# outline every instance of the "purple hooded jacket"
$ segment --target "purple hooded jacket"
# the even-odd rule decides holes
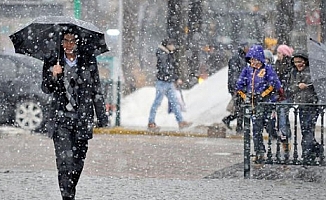
[[[252,99],[257,96],[262,95],[265,91],[265,95],[267,93],[266,97],[269,97],[264,101],[269,102],[273,102],[277,101],[278,95],[271,91],[279,91],[281,88],[281,84],[276,73],[271,65],[265,64],[265,58],[262,45],[253,45],[249,50],[246,55],[246,59],[248,63],[251,58],[257,59],[264,64],[258,69],[252,67],[248,65],[243,69],[238,79],[236,87],[237,91],[241,91],[246,94],[246,96]]]

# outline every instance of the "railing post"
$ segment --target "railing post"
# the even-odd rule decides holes
[[[293,164],[295,165],[300,164],[299,160],[298,159],[298,146],[297,148],[298,144],[297,142],[298,126],[298,107],[293,107],[294,109],[294,140],[293,144],[294,148],[293,155]]]
[[[121,92],[121,88],[120,77],[118,77],[117,88],[117,97],[116,112],[116,121],[115,125],[118,126],[120,126],[120,106]]]
[[[244,177],[245,179],[249,179],[250,177],[250,157],[251,147],[250,130],[250,126],[251,112],[252,112],[250,107],[249,105],[245,105],[243,109],[244,109],[245,113],[244,111]]]
[[[276,117],[276,115],[274,112],[274,111],[276,107],[275,105],[260,103],[259,105],[263,107],[264,112],[264,117],[266,117],[268,118],[263,120],[268,120],[264,122],[268,124],[265,124],[265,128],[267,132],[268,136],[267,149],[267,158],[265,162],[267,164],[273,164],[272,143],[273,132],[277,130],[275,130],[275,125],[276,121],[274,121]],[[266,112],[268,116],[265,116],[266,114]]]
[[[325,157],[324,150],[324,117],[325,111],[324,113],[325,106],[323,106],[319,109],[321,109],[320,113],[321,119],[321,140],[320,144],[323,148],[322,147],[322,152],[320,152],[321,156],[320,154],[320,165],[325,165],[324,161]]]
[[[273,158],[272,149],[272,139],[271,130],[271,126],[267,126],[268,128],[268,135],[267,150],[267,157],[266,164],[273,164],[273,160],[272,156]],[[268,123],[270,123],[269,121]]]

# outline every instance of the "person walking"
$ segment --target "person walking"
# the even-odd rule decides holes
[[[290,74],[290,80],[289,91],[294,103],[315,104],[319,101],[313,85],[310,73],[308,54],[303,51],[298,51],[293,54],[291,61],[294,66]],[[313,105],[299,105],[298,107],[300,124],[302,137],[302,143],[301,141],[302,149],[302,153],[303,163],[308,165],[315,161],[317,151],[316,153],[314,150],[315,136],[314,132],[318,116],[318,107]]]
[[[155,99],[151,107],[148,122],[148,129],[152,131],[156,131],[160,129],[155,122],[156,113],[159,106],[160,106],[163,99],[164,95],[168,98],[168,100],[171,104],[171,110],[175,115],[176,120],[180,129],[188,127],[193,124],[184,120],[181,111],[180,106],[178,106],[178,102],[175,91],[175,84],[180,85],[182,84],[182,80],[178,76],[177,68],[175,58],[175,53],[174,55],[176,49],[175,44],[175,40],[171,38],[167,38],[162,41],[158,48],[156,52],[157,62],[157,72],[156,77],[157,79],[155,87],[156,87],[156,94]]]
[[[234,102],[234,112],[230,113],[231,114],[227,116],[222,119],[222,121],[226,126],[228,128],[232,130],[231,126],[230,125],[231,121],[235,120],[236,119],[237,120],[236,129],[236,133],[238,134],[242,134],[243,132],[243,114],[242,110],[240,106],[242,102],[241,98],[237,98],[236,89],[236,84],[238,80],[240,74],[242,70],[247,64],[245,56],[249,49],[248,42],[243,42],[245,43],[241,43],[237,51],[228,62],[228,92],[230,93],[231,97]]]
[[[274,90],[279,92],[282,97],[282,92],[281,84],[276,74],[271,65],[266,64],[262,45],[252,45],[246,55],[246,59],[250,65],[244,68],[241,73],[237,82],[236,87],[237,94],[244,100],[246,104],[251,107],[252,111],[252,117],[251,115],[254,147],[254,151],[256,152],[256,163],[264,163],[264,155],[266,151],[265,146],[263,140],[263,130],[265,126],[270,124],[269,122],[271,115],[271,110],[267,107],[263,105],[259,105],[260,102],[276,102],[276,96],[271,92]],[[271,130],[268,127],[267,130]]]
[[[54,143],[59,186],[63,200],[75,200],[76,187],[84,166],[86,155],[88,148],[88,140],[93,137],[94,115],[94,109],[98,120],[98,126],[101,127],[108,125],[108,118],[105,113],[105,107],[103,97],[101,93],[101,88],[97,64],[95,56],[87,54],[87,50],[83,52],[79,35],[71,29],[64,32],[58,56],[45,55],[44,59],[42,89],[45,94],[52,94],[52,101],[50,111],[50,117],[46,125],[47,130]]]

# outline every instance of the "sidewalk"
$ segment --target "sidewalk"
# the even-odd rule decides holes
[[[288,179],[270,180],[244,179],[242,170],[234,172],[231,167],[243,161],[243,141],[220,138],[138,135],[110,134],[95,134],[93,139],[89,141],[89,150],[85,164],[85,168],[77,188],[76,200],[86,199],[93,200],[103,199],[108,200],[127,200],[131,199],[152,200],[208,200],[212,199],[225,200],[251,199],[255,200],[294,199],[298,200],[311,199],[322,200],[326,197],[325,182],[321,183]],[[0,200],[37,200],[41,199],[54,200],[60,200],[60,195],[57,180],[53,145],[51,140],[45,136],[16,131],[10,129],[11,133],[2,133],[0,139],[0,196]],[[234,174],[233,178],[218,178],[216,172],[223,171],[224,174]]]

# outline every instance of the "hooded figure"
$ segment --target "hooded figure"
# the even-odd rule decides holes
[[[276,101],[276,95],[273,95],[272,91],[275,90],[282,94],[281,84],[276,74],[271,65],[265,64],[265,58],[263,48],[261,45],[253,45],[249,50],[246,55],[246,59],[249,65],[244,68],[241,73],[237,82],[237,92],[246,103],[251,104],[253,111],[252,117],[254,149],[256,153],[256,162],[260,163],[264,161],[264,153],[266,152],[265,147],[263,141],[263,134],[262,136],[264,126],[267,130],[271,135],[274,128],[270,122],[271,120],[271,114],[272,110],[268,107],[259,105],[258,102],[272,102]]]
[[[278,91],[283,96],[283,91],[281,87],[281,84],[274,70],[271,65],[265,64],[265,58],[263,48],[261,45],[253,45],[249,50],[246,56],[246,60],[250,65],[245,67],[242,71],[237,82],[236,89],[238,94],[248,103],[248,101],[254,106],[259,102],[274,102],[277,100],[277,96],[272,94],[272,90]]]

